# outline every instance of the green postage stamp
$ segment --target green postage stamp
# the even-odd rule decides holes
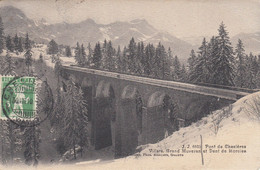
[[[24,77],[4,76],[0,76],[0,92],[1,96],[0,101],[1,115],[1,119],[22,120],[30,120],[35,118],[36,114],[36,81],[35,77]]]

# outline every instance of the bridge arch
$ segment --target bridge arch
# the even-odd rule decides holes
[[[142,130],[142,124],[143,104],[143,100],[139,92],[135,86],[131,85],[128,85],[124,87],[122,91],[118,109],[119,111],[117,115],[117,123],[116,138],[115,157],[118,157],[125,156],[133,154],[136,150],[136,148],[140,142]]]
[[[146,131],[144,135],[144,141],[148,141],[157,142],[162,139],[167,135],[171,134],[174,130],[177,130],[177,122],[178,106],[169,95],[164,92],[158,91],[156,91],[149,97],[147,105],[147,112],[145,116],[145,121],[144,123],[146,127],[145,128]]]
[[[93,143],[95,147],[95,149],[100,149],[109,146],[114,145],[115,137],[114,128],[115,130],[115,125],[116,109],[115,104],[116,100],[115,93],[114,89],[111,83],[103,80],[98,83],[96,90],[95,96],[93,99],[92,120],[92,137],[94,142]]]
[[[69,80],[72,80],[74,82],[77,87],[79,87],[81,83],[81,79],[77,76],[73,75],[69,75]]]
[[[139,134],[141,134],[142,130],[142,122],[143,106],[143,100],[139,92],[135,86],[128,85],[124,87],[121,98],[124,100],[131,100],[131,99],[135,101],[135,109],[136,109],[134,117],[136,121],[136,126]]]

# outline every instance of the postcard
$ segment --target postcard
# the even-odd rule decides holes
[[[163,0],[159,1],[149,0],[18,0],[1,0],[0,6],[0,169],[81,169],[142,170],[163,169],[167,170],[204,169],[249,169],[256,170],[260,169],[260,6],[260,1],[256,0]]]

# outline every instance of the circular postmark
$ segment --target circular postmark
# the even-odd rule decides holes
[[[47,119],[51,112],[53,107],[53,103],[52,92],[47,82],[48,81],[41,82],[44,86],[44,92],[49,94],[48,104],[49,109],[45,110],[45,114],[37,114],[37,98],[36,81],[35,77],[19,77],[1,76],[1,88],[2,92],[1,101],[2,109],[1,118],[9,119],[13,123],[17,124],[17,125],[26,127],[30,127],[38,125]]]

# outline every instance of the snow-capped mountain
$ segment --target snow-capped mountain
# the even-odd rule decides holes
[[[109,24],[97,24],[93,19],[88,19],[78,23],[66,23],[48,24],[44,19],[37,21],[30,19],[20,10],[11,6],[0,7],[0,14],[3,20],[6,35],[13,35],[16,33],[22,36],[28,32],[31,39],[37,42],[41,42],[48,43],[52,38],[59,44],[75,46],[77,42],[85,44],[86,47],[90,41],[92,48],[97,41],[103,42],[105,38],[112,41],[114,47],[127,45],[133,36],[137,43],[139,41],[143,41],[146,43],[152,43],[155,45],[160,42],[165,46],[165,48],[171,47],[174,55],[178,55],[181,61],[186,62],[186,60],[189,56],[190,51],[192,47],[189,43],[185,42],[170,34],[166,32],[159,31],[156,29],[145,20],[143,19],[139,19],[133,20],[129,22],[116,22]]]
[[[242,33],[238,34],[231,39],[232,41],[233,46],[235,47],[238,42],[238,39],[241,39],[245,47],[246,53],[252,52],[253,54],[258,55],[260,54],[260,32],[255,32],[257,33]]]

